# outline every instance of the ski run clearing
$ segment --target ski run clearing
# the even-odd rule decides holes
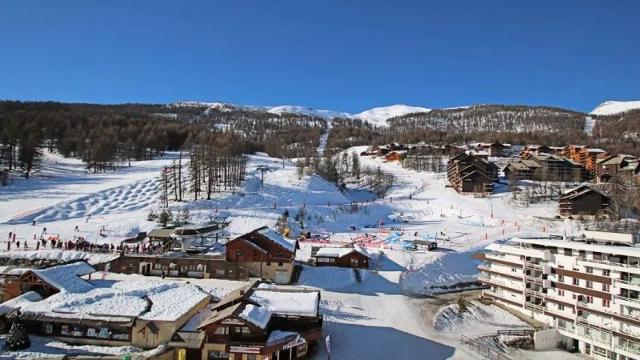
[[[193,223],[204,223],[213,212],[230,219],[229,236],[234,237],[264,225],[273,227],[285,209],[293,216],[304,208],[305,229],[324,238],[326,246],[339,246],[357,240],[372,257],[371,270],[362,270],[359,282],[351,269],[304,266],[297,285],[321,289],[321,312],[324,316],[323,332],[331,337],[331,358],[336,359],[367,359],[390,358],[413,359],[476,359],[473,350],[460,343],[460,335],[472,336],[508,329],[529,326],[500,308],[472,302],[468,313],[458,316],[452,307],[456,299],[438,304],[424,296],[441,291],[440,287],[475,280],[478,262],[470,256],[488,244],[517,235],[524,236],[544,232],[573,233],[573,224],[568,221],[545,221],[556,214],[556,204],[552,202],[520,207],[511,203],[509,194],[498,188],[496,193],[484,198],[460,195],[446,186],[446,175],[405,169],[397,162],[384,162],[381,158],[361,157],[362,166],[377,168],[396,177],[396,182],[384,198],[377,198],[366,189],[352,188],[343,192],[316,175],[299,177],[294,163],[258,154],[250,155],[246,179],[240,191],[215,193],[215,199],[170,204],[176,209],[188,205]],[[88,174],[79,161],[47,153],[41,171],[28,180],[16,178],[10,186],[0,189],[0,256],[35,258],[84,259],[93,264],[114,255],[57,250],[35,250],[34,235],[55,234],[66,240],[78,235],[98,244],[117,244],[124,239],[160,226],[146,219],[150,210],[159,208],[159,171],[178,157],[171,152],[161,159],[134,163],[115,172],[102,174]],[[43,338],[35,338],[33,351],[23,351],[19,357],[36,358],[45,353],[63,354],[66,345]],[[243,283],[218,280],[189,280],[218,297]],[[431,239],[440,238],[438,251],[404,251],[401,240]],[[29,249],[7,249],[8,232],[17,233],[17,240],[28,243]],[[313,242],[301,242],[297,257],[301,262],[309,259]],[[314,351],[313,358],[326,359],[326,349],[322,343]],[[98,349],[80,349],[89,353],[119,353],[118,349]],[[271,169],[265,173],[263,188],[257,168],[266,165]],[[518,357],[535,358],[530,352],[517,352]],[[346,152],[361,152],[365,147],[356,147]],[[126,275],[108,274],[108,278],[116,278]]]

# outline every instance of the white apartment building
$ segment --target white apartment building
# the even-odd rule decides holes
[[[483,291],[483,296],[519,311],[556,329],[558,345],[580,352],[594,358],[619,360],[640,359],[640,246],[635,235],[586,231],[579,239],[545,238],[531,239],[515,238],[508,244],[491,244],[484,255],[485,263],[480,266],[480,281],[491,288]]]

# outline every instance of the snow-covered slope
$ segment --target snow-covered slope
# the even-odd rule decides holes
[[[406,115],[410,113],[427,112],[432,111],[430,109],[399,104],[385,107],[379,107],[370,109],[354,115],[353,117],[363,120],[365,120],[374,125],[381,126],[387,126],[386,120],[393,117]]]
[[[589,113],[592,115],[612,115],[636,109],[640,109],[640,100],[638,101],[606,101],[599,105]]]

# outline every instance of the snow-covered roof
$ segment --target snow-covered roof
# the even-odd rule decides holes
[[[362,254],[368,257],[368,254],[361,249],[352,248],[336,247],[322,247],[318,248],[315,254],[316,256],[329,257],[334,257],[339,258],[349,254],[353,252],[357,252]]]
[[[250,304],[247,304],[239,315],[243,319],[253,324],[262,329],[266,328],[271,318],[272,313],[266,307],[262,307]]]
[[[284,340],[287,340],[292,339],[298,336],[299,336],[299,334],[295,332],[278,330],[275,330],[270,333],[268,338],[266,342],[267,345],[269,345],[280,342]]]
[[[63,292],[55,294],[41,301],[36,302],[23,307],[22,312],[44,314],[58,317],[79,318],[100,318],[105,319],[129,317],[152,321],[174,321],[183,315],[209,296],[209,295],[193,284],[188,284],[166,281],[144,281],[138,280],[132,281],[127,280],[114,283],[107,287],[95,287],[89,291],[78,293]]]
[[[200,310],[186,322],[184,326],[178,331],[183,332],[197,332],[199,326],[213,313],[214,304],[208,304],[207,306]]]
[[[28,292],[23,294],[19,296],[9,300],[1,304],[0,305],[0,315],[4,315],[14,310],[14,309],[21,308],[26,305],[33,303],[35,301],[39,301],[43,299],[37,292],[33,291]]]
[[[292,252],[295,252],[295,242],[287,239],[279,233],[267,227],[264,228],[259,230],[258,229],[258,233],[269,239],[270,241],[274,242],[280,246]]]
[[[274,314],[287,315],[310,316],[317,316],[318,313],[319,291],[290,291],[262,289],[257,289],[250,295],[250,300],[267,309]]]
[[[79,277],[95,272],[96,270],[86,262],[80,261],[68,264],[55,266],[43,269],[33,269],[31,271],[48,284],[63,292],[79,293],[88,291],[94,288],[92,285]]]

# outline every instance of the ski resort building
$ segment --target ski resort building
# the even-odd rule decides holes
[[[612,178],[617,177],[625,183],[630,184],[634,184],[638,182],[638,178],[640,175],[640,160],[633,155],[619,155],[609,156],[598,160],[596,174],[598,183],[604,183],[609,182]]]
[[[582,185],[567,191],[559,198],[559,212],[561,216],[589,218],[602,217],[607,216],[607,212],[611,199],[603,193],[587,185]]]
[[[261,278],[271,280],[281,284],[287,284],[291,282],[293,276],[295,255],[298,248],[297,241],[287,239],[279,233],[265,226],[240,236],[228,242],[226,246],[226,259],[231,263],[238,264],[249,270],[253,274]]]
[[[169,345],[179,351],[185,352],[188,359],[257,359],[296,359],[304,357],[308,351],[321,337],[323,319],[320,313],[320,291],[290,287],[283,287],[256,282],[231,292],[218,303],[207,308],[194,316],[174,337]]]
[[[331,247],[312,247],[311,256],[313,260],[313,264],[317,266],[333,266],[349,268],[368,268],[369,266],[370,257],[363,249],[359,248]]]
[[[213,278],[235,280],[246,280],[252,275],[249,270],[235,263],[229,262],[224,255],[208,255],[179,253],[181,254],[154,255],[138,254],[122,254],[109,262],[108,266],[102,266],[103,269],[113,272],[128,274],[138,274],[154,276],[183,277],[186,278]]]
[[[448,179],[454,189],[461,193],[476,193],[478,194],[491,193],[493,188],[493,183],[497,178],[498,169],[496,165],[476,156],[467,153],[463,153],[453,157],[449,161],[447,167],[447,173]]]
[[[91,266],[84,262],[77,262],[44,269],[31,270],[23,274],[20,279],[22,294],[15,298],[0,305],[0,309],[4,316],[10,319],[19,315],[29,333],[55,338],[69,344],[119,346],[135,346],[145,349],[151,349],[169,341],[175,332],[183,326],[192,316],[211,302],[211,295],[205,292],[197,286],[187,283],[160,281],[145,281],[135,280],[111,281],[89,280],[89,275],[95,271]]]
[[[487,247],[488,252],[484,254],[485,263],[479,267],[481,274],[479,280],[490,288],[483,291],[483,297],[499,303],[545,323],[556,331],[554,341],[572,351],[577,351],[595,358],[625,360],[640,358],[640,252],[637,235],[628,234],[585,231],[583,235],[573,240],[553,239],[513,239],[509,244],[493,244]]]

